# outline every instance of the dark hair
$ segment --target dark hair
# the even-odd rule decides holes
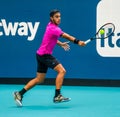
[[[60,13],[60,11],[56,9],[55,9],[51,11],[49,15],[51,16],[49,17],[53,17],[55,15],[53,14]]]

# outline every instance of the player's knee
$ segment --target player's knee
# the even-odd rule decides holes
[[[61,69],[59,72],[59,73],[64,74],[66,74],[66,70],[65,69]]]

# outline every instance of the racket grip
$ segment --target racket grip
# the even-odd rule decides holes
[[[89,40],[85,41],[85,44],[88,44],[91,40],[92,39],[87,39]]]

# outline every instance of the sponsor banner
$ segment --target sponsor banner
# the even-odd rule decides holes
[[[1,13],[0,14],[0,78],[4,77],[11,78],[32,78],[36,76],[36,66],[37,68],[36,59],[36,51],[39,47],[47,24],[49,21],[49,12],[53,9],[59,9],[61,12],[61,22],[60,26],[62,30],[71,35],[75,36],[76,38],[84,41],[93,36],[98,28],[100,26],[107,22],[113,22],[116,27],[115,33],[109,38],[111,39],[93,41],[84,47],[80,47],[76,45],[71,42],[70,45],[71,48],[69,52],[65,52],[63,49],[58,46],[55,47],[53,54],[63,65],[67,72],[64,78],[71,78],[94,79],[120,79],[119,67],[120,61],[120,38],[119,40],[120,30],[119,23],[120,19],[119,14],[119,0],[115,0],[113,3],[113,0],[92,0],[87,1],[83,0],[75,0],[77,1],[69,0],[63,1],[43,0],[37,1],[39,0],[22,0],[18,1],[14,0],[10,1],[6,0],[1,0],[0,9]],[[50,69],[49,69],[46,78],[55,78],[57,73]],[[67,41],[67,40],[60,38],[60,41]],[[69,7],[67,6],[69,2]]]

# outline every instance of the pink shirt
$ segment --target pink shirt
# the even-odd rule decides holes
[[[58,39],[61,35],[62,33],[63,35],[63,32],[58,26],[51,22],[49,22],[46,28],[46,30],[44,34],[42,42],[38,50],[37,49],[37,54],[41,55],[48,54],[52,54],[54,48],[56,44]]]

